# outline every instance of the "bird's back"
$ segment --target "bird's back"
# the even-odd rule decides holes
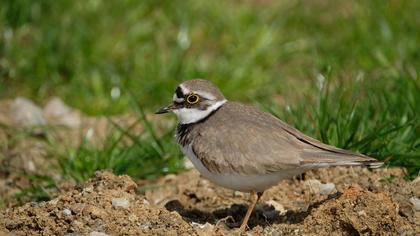
[[[257,175],[273,173],[290,169],[300,168],[309,169],[331,166],[346,165],[366,165],[375,167],[381,163],[372,158],[328,145],[307,136],[268,113],[263,112],[254,107],[234,102],[227,102],[211,115],[202,121],[183,128],[188,129],[185,135],[185,140],[191,141],[192,149],[197,157],[210,172],[217,173],[244,175]]]

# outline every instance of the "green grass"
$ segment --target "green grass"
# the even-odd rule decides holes
[[[113,124],[113,128],[109,130],[101,145],[94,145],[83,137],[81,145],[76,148],[67,146],[63,151],[56,153],[63,175],[80,182],[84,181],[93,176],[96,171],[106,169],[112,170],[116,174],[126,174],[136,178],[153,178],[161,175],[178,172],[183,169],[183,157],[179,149],[173,139],[173,129],[158,137],[152,124],[147,120],[143,111],[139,106],[135,106],[138,112],[139,119],[127,128],[124,128],[110,119],[108,121]],[[139,123],[144,127],[144,131],[138,135],[133,133],[129,130]],[[56,146],[56,143],[52,139],[51,146]]]
[[[95,170],[105,168],[143,178],[182,170],[180,162],[181,155],[169,130],[167,134],[157,135],[154,126],[145,120],[143,112],[151,112],[168,103],[177,84],[184,80],[198,77],[210,79],[218,85],[229,99],[255,103],[277,115],[306,133],[328,143],[367,154],[386,161],[387,165],[406,166],[411,176],[417,175],[420,168],[420,132],[419,123],[420,85],[419,76],[420,60],[419,1],[269,1],[146,0],[102,1],[5,0],[0,3],[0,98],[27,96],[41,103],[51,96],[59,96],[72,106],[82,109],[85,113],[107,115],[135,111],[146,130],[142,135],[133,135],[129,129],[122,129],[116,123],[101,147],[84,142],[76,149],[56,150],[63,174],[80,181],[92,175]],[[320,89],[322,77],[326,80]]]
[[[319,74],[319,85],[313,84],[313,93],[318,93],[317,99],[308,99],[294,106],[279,107],[265,106],[266,110],[285,120],[310,136],[317,138],[325,143],[334,145],[342,148],[360,152],[384,161],[387,166],[403,166],[407,168],[409,176],[415,177],[419,174],[420,166],[420,118],[416,104],[420,104],[420,98],[418,94],[420,87],[419,81],[405,77],[395,78],[391,84],[385,80],[375,81],[365,80],[361,78],[350,81],[346,84],[334,81]],[[386,91],[388,86],[394,93],[371,93],[375,90]],[[403,92],[407,96],[400,96]]]

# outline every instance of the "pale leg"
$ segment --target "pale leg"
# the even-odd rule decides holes
[[[243,232],[245,232],[246,231],[247,223],[250,217],[252,212],[261,196],[262,196],[263,192],[258,192],[252,191],[250,194],[251,201],[251,205],[249,206],[245,216],[240,227],[240,231]]]

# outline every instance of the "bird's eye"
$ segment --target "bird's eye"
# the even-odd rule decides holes
[[[200,99],[198,95],[192,94],[191,94],[187,96],[186,101],[190,104],[194,104],[198,103]]]

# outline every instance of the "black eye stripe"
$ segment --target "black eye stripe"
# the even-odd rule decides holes
[[[181,88],[179,87],[178,86],[175,92],[178,99],[179,98],[183,98],[184,96],[184,95]]]

